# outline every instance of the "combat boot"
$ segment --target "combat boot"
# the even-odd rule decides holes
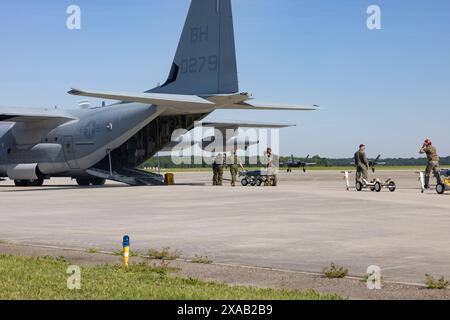
[[[426,189],[430,189],[429,183],[430,181],[430,176],[425,176],[424,187]]]

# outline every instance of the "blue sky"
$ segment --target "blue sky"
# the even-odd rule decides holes
[[[430,136],[442,155],[450,155],[450,60],[450,2],[446,0],[421,1],[389,0],[370,1],[362,0],[233,0],[240,90],[251,92],[258,100],[289,103],[319,104],[324,110],[314,113],[226,111],[215,112],[210,118],[290,123],[298,126],[281,131],[281,154],[316,154],[332,157],[350,157],[360,143],[366,143],[370,157],[380,153],[387,157],[415,157],[423,139]],[[188,8],[191,0],[132,0],[124,1],[88,0],[58,1],[4,0],[0,6],[0,104],[6,106],[47,107],[57,105],[65,108],[76,107],[79,98],[65,94],[71,86],[95,89],[144,91],[164,81],[167,77]],[[80,5],[82,12],[82,30],[70,32],[66,27],[66,8],[72,4]],[[372,4],[380,5],[382,12],[382,30],[369,31],[366,26],[366,8]]]

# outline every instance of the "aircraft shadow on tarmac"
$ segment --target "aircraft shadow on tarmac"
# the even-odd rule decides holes
[[[54,185],[44,186],[36,188],[30,187],[32,188],[24,188],[10,189],[15,187],[11,185],[0,185],[0,191],[5,193],[28,192],[44,192],[48,191],[69,190],[80,190],[84,189],[95,190],[101,189],[122,188],[140,188],[157,187],[155,186],[137,186],[123,185],[119,184],[117,185],[91,186],[83,187],[79,186],[63,185]],[[175,186],[206,186],[206,183],[181,183],[179,184],[175,184]],[[8,190],[1,190],[3,188],[8,188]]]

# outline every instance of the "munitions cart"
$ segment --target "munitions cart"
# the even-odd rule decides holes
[[[241,182],[242,186],[277,186],[278,181],[277,176],[278,173],[276,169],[262,169],[264,170],[246,171],[240,172],[238,176],[242,177]]]

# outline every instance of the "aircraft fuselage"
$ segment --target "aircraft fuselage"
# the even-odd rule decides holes
[[[35,164],[39,173],[46,177],[57,176],[82,177],[86,176],[85,170],[90,168],[101,162],[109,153],[125,144],[160,115],[163,110],[156,106],[133,103],[121,103],[109,106],[89,109],[77,109],[64,111],[77,119],[62,124],[47,130],[42,124],[36,125],[31,122],[25,123],[6,123],[0,126],[0,176],[7,177],[14,179],[20,177],[30,166]],[[135,145],[134,150],[128,151],[135,154],[139,146]],[[121,159],[113,159],[115,164]],[[116,157],[121,155],[116,153]]]

